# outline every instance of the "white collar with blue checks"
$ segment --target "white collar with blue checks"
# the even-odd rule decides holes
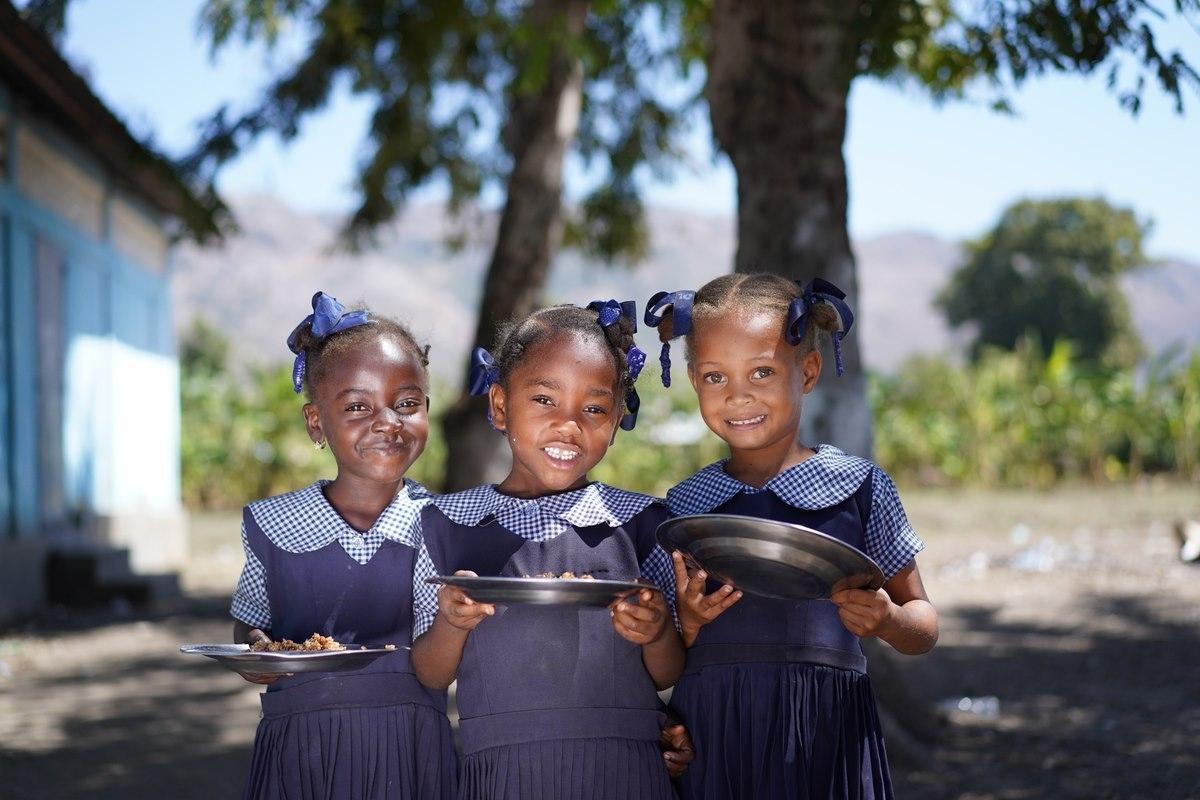
[[[339,541],[348,554],[361,563],[367,563],[386,538],[415,547],[418,543],[413,530],[420,511],[433,495],[416,481],[406,480],[395,497],[368,531],[360,533],[350,526],[331,505],[322,490],[330,481],[320,480],[302,489],[251,503],[249,507],[257,524],[266,536],[279,548],[292,553],[310,552],[321,549],[334,541]]]
[[[614,528],[623,525],[658,499],[653,497],[612,487],[602,483],[591,483],[577,490],[530,499],[513,497],[498,492],[494,485],[486,485],[456,493],[435,497],[431,502],[452,521],[462,525],[474,526],[492,516],[501,526],[525,539],[543,541],[557,537],[572,527],[581,528],[604,524]]]
[[[797,509],[810,510],[828,507],[844,501],[859,489],[874,467],[871,461],[845,453],[832,445],[818,445],[813,456],[778,474],[760,488],[751,486],[729,475],[724,469],[727,459],[709,465],[667,492],[667,503],[674,514],[681,515],[707,513],[741,493],[772,492],[782,500]]]

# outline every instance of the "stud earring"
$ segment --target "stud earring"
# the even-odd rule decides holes
[[[324,439],[313,443],[314,449],[319,450],[324,450],[326,447],[326,443]]]

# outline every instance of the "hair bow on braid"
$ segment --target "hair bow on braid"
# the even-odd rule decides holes
[[[299,394],[303,388],[303,381],[307,367],[306,349],[299,345],[299,336],[305,329],[309,330],[313,339],[319,342],[336,333],[369,322],[369,312],[365,310],[347,312],[345,308],[337,299],[319,291],[312,298],[313,313],[306,316],[287,338],[287,345],[290,351],[296,354],[292,374],[294,391]]]
[[[627,412],[620,421],[620,427],[624,430],[633,430],[636,424],[637,414],[640,407],[640,399],[633,385],[645,364],[646,354],[634,344],[625,353],[629,370],[630,385],[626,393],[625,404]],[[611,299],[606,301],[597,300],[588,304],[587,308],[598,312],[598,323],[605,328],[617,324],[622,317],[628,319],[632,327],[632,332],[636,333],[637,327],[636,301],[619,302]]]
[[[660,291],[651,297],[645,310],[644,321],[648,326],[656,328],[661,324],[663,317],[670,311],[672,315],[672,338],[688,335],[692,329],[692,315],[695,292],[690,290],[681,290],[673,292]],[[661,379],[663,387],[671,387],[670,368],[670,341],[662,343],[659,359],[661,367]]]
[[[491,386],[497,382],[499,377],[499,370],[493,357],[489,351],[482,347],[476,347],[472,352],[468,391],[471,396],[483,396],[488,394]],[[487,413],[488,422],[495,429],[489,402]]]
[[[841,340],[849,332],[854,320],[854,315],[845,300],[846,294],[830,282],[817,278],[802,288],[800,297],[794,298],[789,307],[786,332],[787,339],[792,346],[798,344],[804,339],[809,319],[809,313],[814,306],[821,304],[827,305],[834,310],[838,323],[838,328],[831,332],[835,357],[836,373],[840,376],[844,371],[841,349]]]

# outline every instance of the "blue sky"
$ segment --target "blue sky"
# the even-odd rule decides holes
[[[900,230],[919,230],[954,239],[978,236],[993,223],[1005,205],[1022,196],[1101,195],[1155,220],[1148,250],[1155,257],[1177,256],[1200,262],[1200,152],[1200,95],[1189,96],[1182,118],[1165,97],[1151,90],[1140,117],[1131,118],[1105,88],[1103,79],[1057,76],[1032,80],[1014,96],[1017,116],[996,115],[981,104],[951,103],[938,107],[921,93],[874,81],[857,80],[852,91],[846,148],[850,185],[850,225],[852,236],[865,237]],[[231,46],[213,60],[197,30],[198,0],[124,0],[120,3],[74,0],[64,47],[69,58],[88,75],[95,90],[140,134],[151,133],[162,149],[177,154],[193,140],[196,122],[222,103],[247,104],[276,65],[288,63],[295,41],[270,57],[259,47]],[[224,170],[219,185],[227,193],[261,192],[273,194],[304,210],[347,210],[353,202],[352,177],[370,106],[342,91],[320,116],[312,118],[289,147],[266,137]],[[693,166],[678,170],[671,182],[645,182],[648,203],[712,214],[734,214],[736,195],[733,171],[724,157],[714,158],[706,118],[701,114],[688,137]],[[1176,19],[1163,27],[1164,38],[1200,62],[1200,31]],[[568,168],[568,194],[589,180],[580,166]],[[437,187],[417,197],[437,198]]]

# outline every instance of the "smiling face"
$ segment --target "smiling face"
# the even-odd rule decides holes
[[[428,438],[428,401],[426,373],[416,354],[389,336],[379,336],[347,351],[325,369],[312,401],[303,408],[309,433],[315,443],[326,439],[338,465],[338,477],[377,483],[397,483],[421,454]]]
[[[696,320],[690,342],[689,377],[698,395],[701,414],[708,427],[728,444],[734,457],[759,451],[785,451],[796,443],[799,430],[803,395],[813,390],[820,372],[821,356],[815,349],[802,354],[784,338],[781,319],[770,313],[710,314]]]
[[[511,472],[498,488],[516,496],[538,496],[578,488],[586,484],[588,471],[602,459],[613,439],[623,409],[616,395],[617,374],[611,353],[593,339],[567,332],[541,340],[526,353],[508,376],[507,387],[493,385],[490,396],[494,426],[506,433],[514,456]]]

